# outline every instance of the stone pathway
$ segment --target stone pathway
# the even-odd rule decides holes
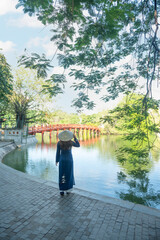
[[[26,174],[17,171],[0,163],[0,239],[7,240],[41,240],[96,240],[160,240],[160,211],[155,209],[112,198],[106,197],[76,189],[70,195],[60,196],[58,191],[57,184],[30,176]]]

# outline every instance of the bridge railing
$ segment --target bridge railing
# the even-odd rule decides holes
[[[41,132],[50,131],[58,130],[71,129],[80,129],[85,130],[83,129],[92,130],[94,131],[95,130],[99,132],[100,132],[100,128],[99,128],[95,126],[91,126],[84,124],[58,124],[50,125],[52,124],[49,124],[45,125],[33,126],[28,129],[28,132],[31,133]]]

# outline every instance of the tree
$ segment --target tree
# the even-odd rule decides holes
[[[11,72],[10,65],[8,64],[4,55],[0,53],[0,126],[3,121],[6,113],[9,100],[9,97],[11,93],[12,89],[12,85],[13,77]]]
[[[0,87],[0,101],[4,101],[2,100],[8,101],[8,99],[7,95],[11,93],[12,88],[12,84],[13,78],[10,67],[10,65],[8,64],[4,55],[0,53],[0,84],[1,82]]]
[[[153,189],[151,183],[150,185],[148,174],[152,166],[153,162],[153,156],[156,152],[159,152],[159,142],[155,140],[157,140],[157,134],[160,133],[160,117],[159,112],[158,103],[152,99],[148,98],[146,99],[148,108],[147,112],[144,111],[143,104],[144,95],[130,94],[122,100],[115,109],[109,111],[108,116],[105,116],[103,119],[109,123],[110,125],[115,127],[124,134],[117,148],[116,152],[116,156],[118,161],[121,166],[121,171],[117,174],[118,182],[125,185],[125,190],[117,191],[117,193],[121,199],[131,201],[136,203],[143,204],[149,206],[154,206],[160,202],[160,191],[157,192]],[[127,185],[128,190],[126,190]]]
[[[47,111],[48,105],[52,103],[52,102],[49,96],[43,92],[43,85],[45,85],[45,80],[41,78],[37,78],[36,75],[36,71],[34,70],[25,69],[22,67],[15,71],[15,77],[13,83],[13,89],[12,94],[10,97],[9,109],[16,121],[16,128],[23,128],[24,125],[35,122],[37,120],[42,117],[43,113],[42,113],[44,110]]]
[[[79,124],[80,120],[78,115],[76,114],[69,114],[60,110],[56,110],[54,111],[48,111],[46,114],[44,120],[43,118],[43,122],[45,122],[49,124],[60,124],[58,123],[64,124],[62,123],[67,124]]]
[[[110,124],[125,132],[123,138],[125,141],[122,146],[117,149],[116,153],[118,161],[120,162],[127,171],[128,174],[133,177],[136,175],[141,177],[141,175],[145,176],[148,171],[148,167],[151,163],[151,159],[150,155],[152,150],[154,150],[157,137],[157,134],[160,133],[160,118],[158,110],[158,103],[152,99],[147,98],[148,111],[144,111],[142,98],[144,100],[144,95],[136,95],[134,94],[127,97],[114,109],[109,112],[109,115],[103,118],[106,123],[106,121]]]
[[[118,129],[124,131],[125,135],[125,139],[131,141],[138,141],[139,139],[140,146],[143,141],[147,143],[150,150],[151,144],[152,146],[151,141],[149,141],[150,137],[152,134],[156,134],[160,132],[160,123],[159,106],[159,102],[149,98],[146,99],[148,108],[147,107],[147,111],[148,112],[144,111],[143,103],[144,95],[132,94],[131,94],[123,98],[122,103],[119,103],[117,107],[112,110],[110,110],[108,115],[103,118],[103,122],[107,122],[111,125],[114,126]],[[137,147],[141,147],[137,144],[136,142]]]
[[[23,7],[24,13],[31,15],[36,14],[39,20],[45,25],[51,25],[53,34],[51,40],[57,44],[57,49],[62,52],[58,56],[60,64],[65,69],[70,68],[70,75],[75,77],[75,82],[73,86],[75,90],[79,91],[78,98],[73,101],[73,105],[78,108],[83,109],[84,106],[89,109],[93,108],[95,103],[89,99],[88,91],[100,92],[101,88],[106,88],[106,95],[102,97],[105,102],[115,98],[121,93],[127,93],[131,91],[135,91],[139,86],[138,79],[143,78],[146,82],[146,93],[143,100],[152,96],[152,83],[156,78],[159,82],[159,63],[160,41],[158,38],[159,24],[158,22],[159,18],[158,14],[160,11],[160,2],[155,0],[154,1],[146,0],[139,1],[129,0],[95,0],[63,0],[54,2],[51,0],[40,1],[20,0],[16,7]],[[37,60],[33,61],[33,55],[30,57],[24,57],[19,61],[24,65],[34,68],[39,66]],[[38,57],[39,61],[43,58]]]

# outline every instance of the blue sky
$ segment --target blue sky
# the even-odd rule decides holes
[[[16,0],[0,0],[0,34],[1,32],[0,41],[0,48],[2,48],[2,52],[6,57],[8,62],[12,68],[17,68],[17,60],[20,55],[24,53],[25,48],[30,52],[37,52],[38,54],[45,53],[48,58],[52,58],[56,50],[56,46],[50,40],[51,35],[50,31],[49,26],[46,27],[39,22],[35,17],[30,17],[26,14],[23,13],[22,9],[16,9],[15,6],[18,1]],[[75,98],[77,93],[70,87],[73,81],[73,78],[67,76],[67,83],[64,95],[60,95],[56,98],[54,103],[55,109],[59,109],[63,110],[67,112],[76,112],[75,108],[71,108],[71,101]],[[86,114],[90,114],[115,107],[120,98],[116,99],[115,101],[111,101],[107,103],[99,100],[100,95],[92,94],[92,100],[94,100],[97,105],[93,111],[85,111]],[[58,61],[57,63],[56,58],[53,62],[54,67],[53,72],[56,73],[62,73],[63,69],[58,66]],[[154,88],[155,96],[159,96],[159,88]]]
[[[16,58],[22,54],[25,48],[31,52],[33,51],[42,52],[46,53],[47,57],[51,57],[51,56],[54,51],[49,50],[51,43],[49,42],[50,36],[50,32],[48,27],[44,27],[35,17],[30,17],[26,14],[23,13],[22,9],[15,9],[15,6],[18,1],[16,0],[6,0],[4,1],[0,1],[0,25],[1,33],[0,42],[0,46],[3,50],[3,52],[7,58],[9,64],[15,67],[16,65]]]
[[[56,50],[56,46],[50,42],[51,32],[50,34],[49,26],[45,27],[34,17],[30,17],[26,14],[23,13],[22,9],[16,9],[15,6],[18,1],[16,0],[0,0],[0,30],[1,34],[0,41],[0,46],[3,50],[2,51],[7,59],[8,63],[10,64],[12,68],[17,68],[17,60],[20,55],[23,54],[25,48],[30,52],[45,53],[48,58],[52,58]],[[70,86],[74,79],[67,77],[68,82],[66,86],[65,93],[64,95],[58,95],[55,101],[55,109],[59,109],[63,110],[67,112],[76,112],[75,108],[71,108],[71,101],[76,97],[76,93],[74,91]],[[117,104],[118,99],[109,103],[105,103],[99,100],[99,96],[92,94],[92,99],[94,99],[97,105],[93,111],[85,111],[86,114],[90,114],[101,111],[104,109],[111,108]],[[59,73],[64,72],[62,68],[58,67],[58,63],[56,60],[53,62],[55,69],[54,67],[54,72]]]

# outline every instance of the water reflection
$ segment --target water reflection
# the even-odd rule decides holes
[[[136,203],[143,204],[143,205],[155,207],[160,204],[160,193],[159,191],[155,191],[151,184],[150,183],[149,177],[147,175],[146,171],[142,171],[137,177],[130,175],[131,179],[129,179],[129,177],[122,172],[120,172],[118,173],[118,177],[119,183],[127,184],[129,188],[127,192],[122,191],[118,193],[120,199],[127,200]]]
[[[120,171],[117,176],[118,178],[118,183],[120,184],[124,184],[128,186],[128,192],[122,191],[117,192],[119,198],[133,202],[138,203],[149,206],[155,207],[159,205],[160,205],[160,193],[159,189],[153,187],[152,180],[150,176],[150,172],[152,171],[153,165],[155,162],[154,158],[155,154],[154,150],[151,152],[147,146],[147,142],[143,142],[143,144],[139,144],[136,142],[123,141],[123,147],[119,147],[119,153],[117,154],[117,158],[123,167],[123,171]]]
[[[160,197],[159,188],[160,174],[159,176],[160,168],[160,151],[150,153],[149,157],[139,159],[133,150],[131,154],[125,153],[125,156],[119,153],[117,158],[117,154],[120,148],[126,144],[120,136],[102,136],[95,138],[88,139],[85,141],[81,141],[81,148],[77,149],[73,148],[74,166],[75,177],[76,183],[76,187],[93,192],[126,200],[146,205],[155,207],[160,209]],[[3,161],[6,164],[16,169],[41,178],[58,182],[58,170],[55,164],[55,158],[57,139],[54,135],[49,139],[49,135],[45,134],[43,143],[40,135],[37,134],[38,144],[26,147],[16,150],[5,157]]]
[[[17,149],[17,150],[12,152],[12,154],[8,154],[2,161],[2,162],[11,167],[17,170],[24,172],[26,172],[26,167],[28,164],[28,151],[29,150],[25,149],[24,148],[22,152],[21,149]],[[13,161],[11,159],[12,157]]]

